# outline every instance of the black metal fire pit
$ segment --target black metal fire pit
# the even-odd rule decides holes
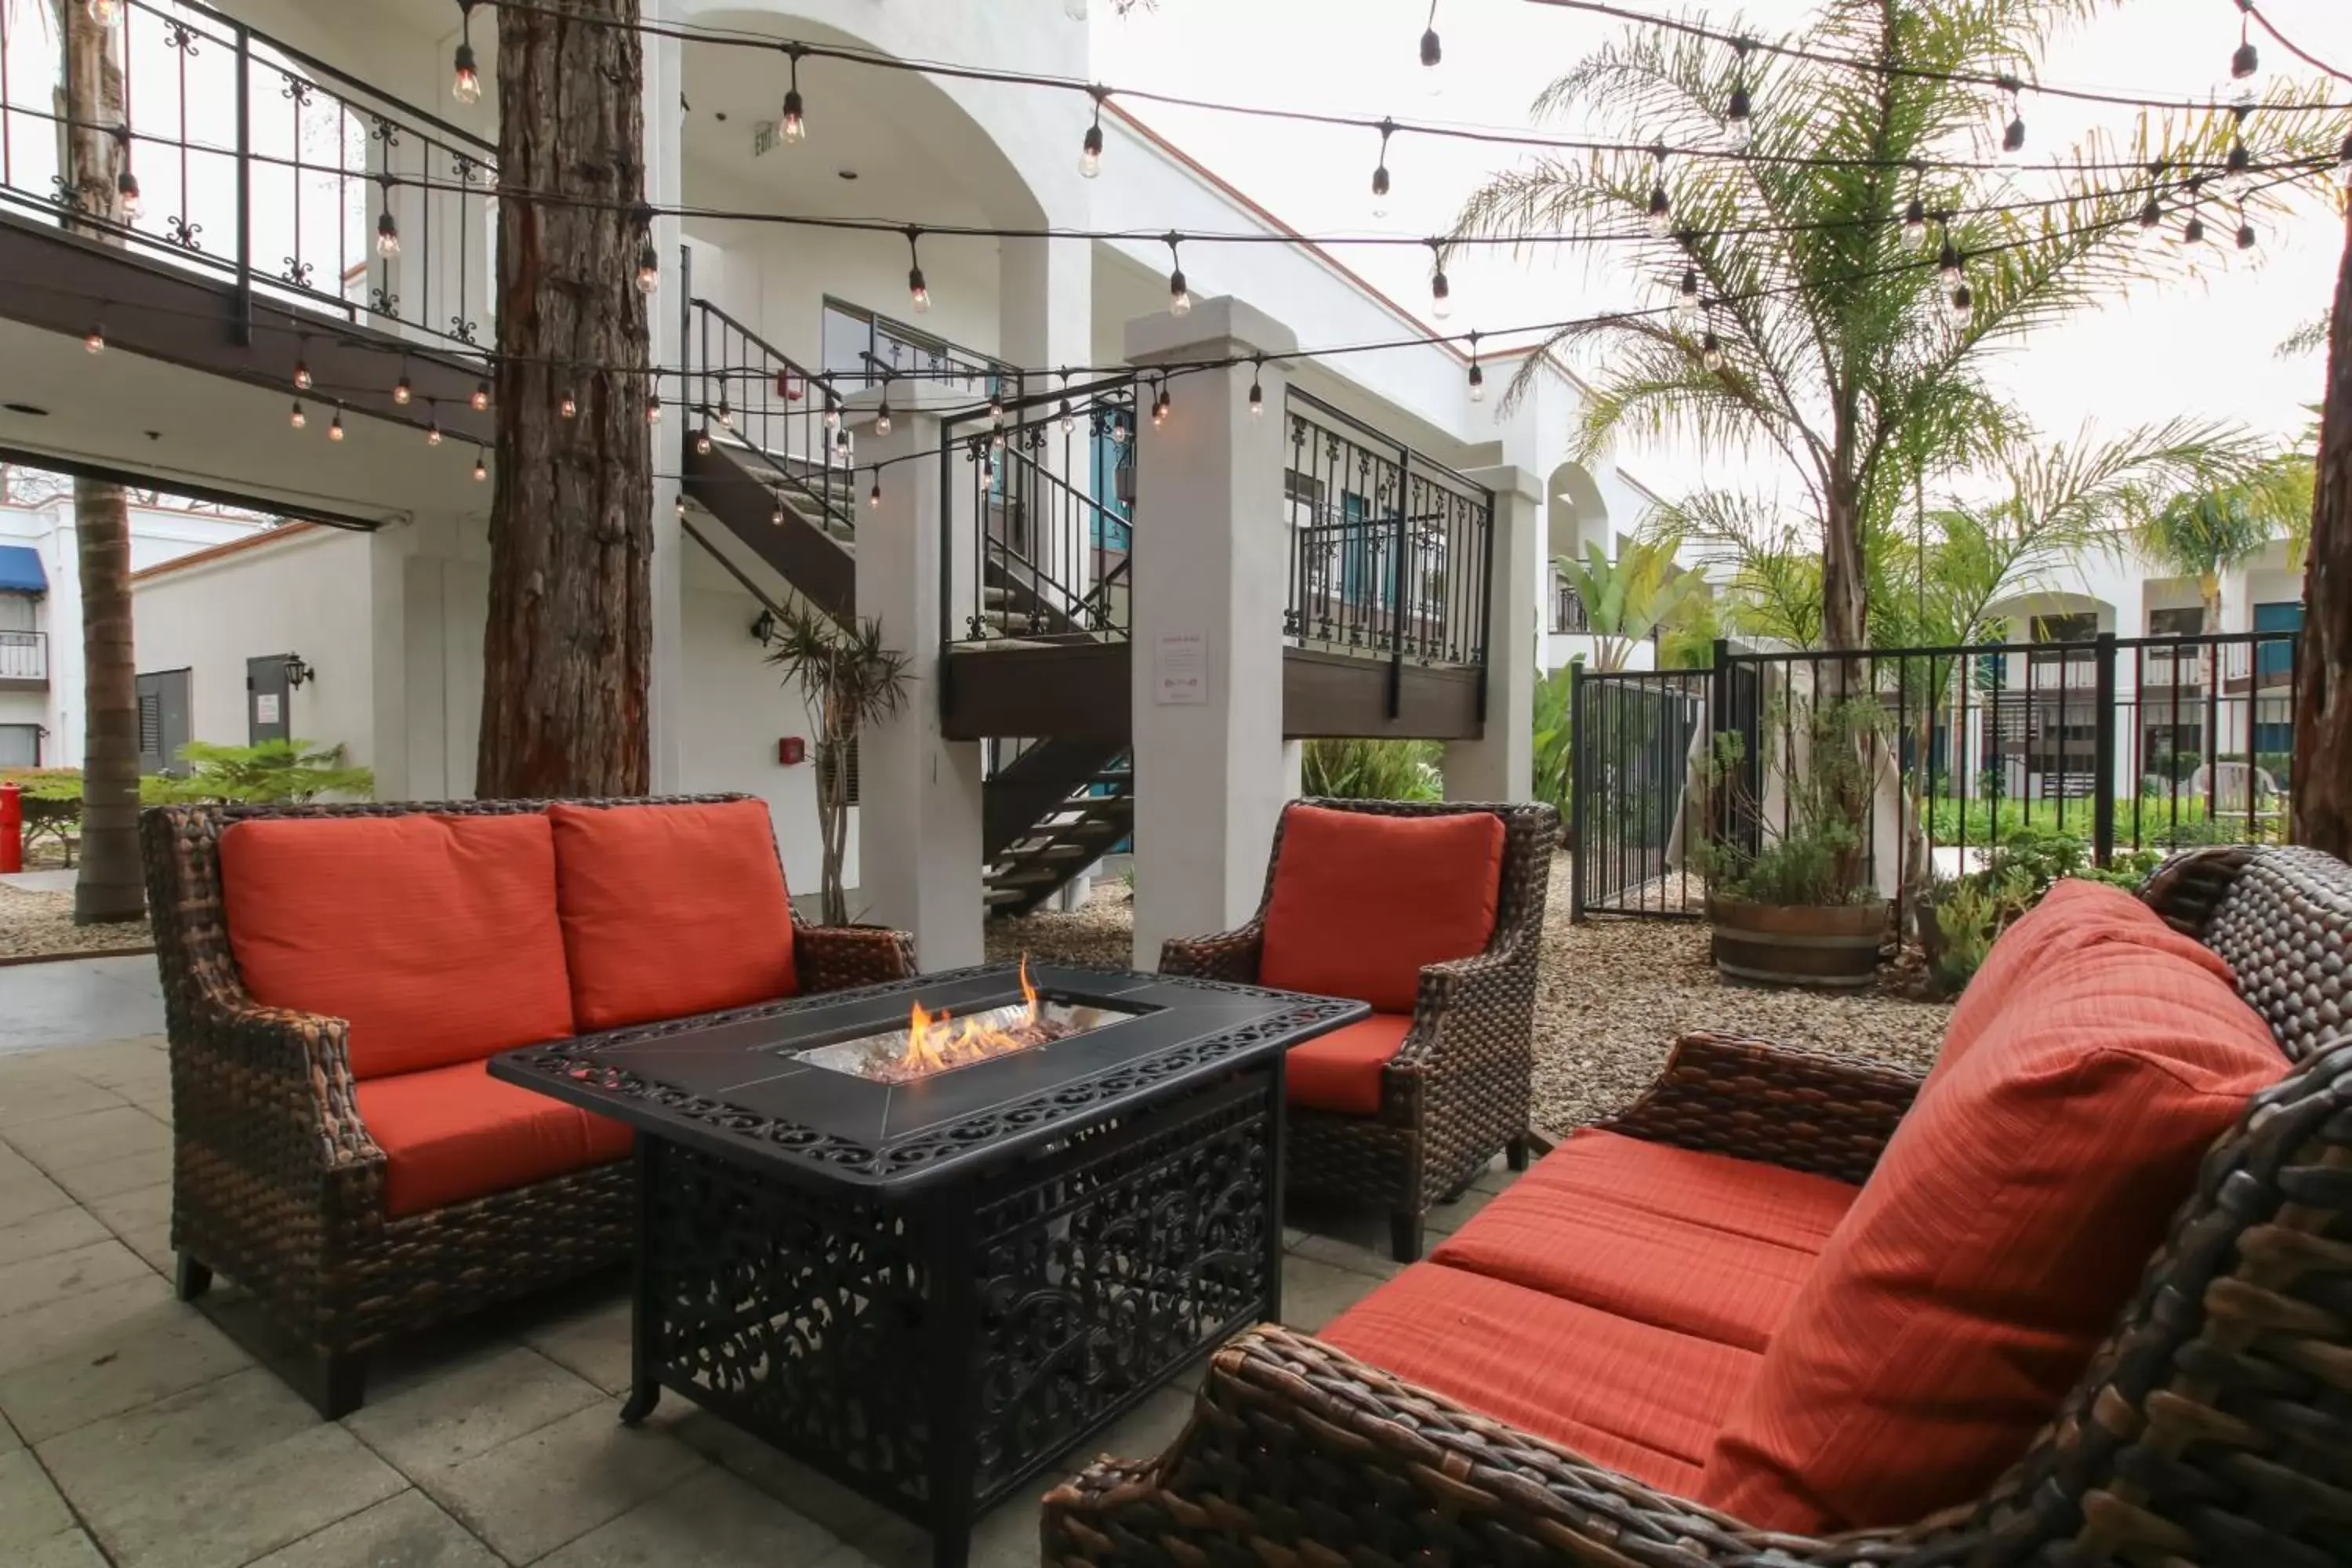
[[[962,1564],[973,1520],[1055,1458],[1110,1423],[1200,1352],[1280,1309],[1282,1061],[1286,1047],[1364,1016],[1363,1004],[1204,981],[1032,965],[1037,1015],[1029,1016],[1019,973],[1002,964],[770,1005],[708,1023],[660,1025],[503,1054],[491,1073],[635,1126],[640,1201],[633,1384],[623,1419],[639,1421],[669,1387],[932,1531],[938,1564]],[[911,1077],[898,1057],[917,999],[926,1009],[1008,1026],[1020,1048]]]

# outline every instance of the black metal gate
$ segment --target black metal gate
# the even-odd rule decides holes
[[[1702,670],[1588,672],[1579,664],[1571,682],[1572,775],[1570,825],[1574,847],[1571,918],[1580,920],[1590,911],[1693,919],[1703,911],[1703,888],[1681,862],[1678,845],[1690,769],[1706,731],[1712,672]]]

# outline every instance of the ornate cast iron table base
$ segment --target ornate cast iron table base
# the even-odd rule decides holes
[[[910,993],[973,1007],[1014,983],[1008,970],[975,971],[757,1010],[713,1028],[642,1031],[558,1044],[497,1058],[497,1075],[635,1123],[639,1199],[633,1385],[622,1419],[642,1420],[665,1389],[676,1391],[930,1531],[940,1568],[961,1568],[974,1520],[1234,1331],[1280,1313],[1282,1058],[1288,1046],[1362,1016],[1362,1005],[1223,984],[1039,967],[1040,987],[1074,999],[1115,999],[1136,1015],[1087,1035],[939,1076],[929,1094],[774,1065],[905,1013]],[[835,1126],[781,1121],[782,1082],[804,1088]],[[849,1107],[878,1112],[871,1142],[848,1136]]]

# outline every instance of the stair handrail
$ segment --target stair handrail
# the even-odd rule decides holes
[[[1089,616],[1108,620],[1108,589],[1127,577],[1131,552],[1083,592],[1065,583],[1004,540],[988,539],[985,545],[1000,556],[1019,563],[1034,584],[1049,585],[1060,599],[1055,610],[1080,630],[1103,630]],[[1020,464],[1029,475],[1071,497],[1097,531],[1111,523],[1132,531],[1134,520],[1111,510],[1094,496],[1071,484],[1044,464],[1009,446],[997,458]]]
[[[751,439],[743,429],[729,429],[728,435],[768,461],[769,466],[788,487],[816,504],[828,518],[854,533],[857,520],[846,489],[838,498],[828,489],[810,485],[790,465],[812,461],[807,458],[775,452]],[[689,300],[692,309],[732,330],[748,345],[812,388],[821,389],[828,403],[837,407],[841,402],[829,374],[815,373],[767,341],[759,332],[709,299],[697,294]],[[705,363],[692,373],[698,384],[694,410],[707,426],[713,412],[706,394],[711,376],[727,377],[728,368],[714,369]],[[762,366],[762,380],[771,385],[775,379],[772,369]],[[818,459],[832,472],[830,453]],[[693,334],[689,333],[688,353],[692,348]]]

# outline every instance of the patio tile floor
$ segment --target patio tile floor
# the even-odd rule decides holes
[[[927,1535],[682,1399],[667,1397],[641,1430],[620,1428],[614,1413],[628,1373],[627,1304],[618,1278],[590,1281],[392,1349],[373,1367],[367,1405],[340,1424],[323,1424],[270,1368],[282,1352],[248,1298],[225,1279],[198,1308],[177,1303],[169,1288],[169,1103],[163,1041],[145,1037],[0,1054],[0,1560],[23,1568],[484,1568],[537,1563],[551,1568],[894,1568],[929,1563]],[[1286,1319],[1314,1330],[1394,1273],[1381,1214],[1314,1208],[1286,1231]],[[1187,1419],[1199,1363],[1065,1461],[1073,1468],[1101,1451],[1141,1458],[1160,1451]],[[972,1561],[984,1568],[1036,1562],[1036,1504],[1052,1475],[981,1521]],[[1430,1219],[1432,1245],[1508,1182],[1500,1163]]]

